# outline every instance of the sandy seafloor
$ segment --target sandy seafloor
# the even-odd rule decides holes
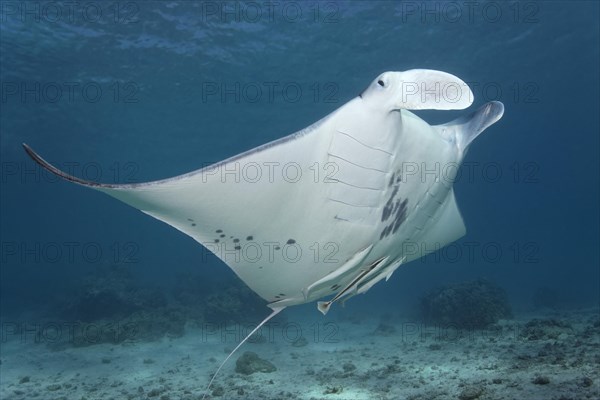
[[[600,399],[600,319],[597,310],[587,309],[531,315],[520,314],[484,330],[458,331],[454,328],[424,327],[419,324],[392,318],[381,325],[382,318],[357,317],[332,319],[318,315],[311,319],[292,319],[265,327],[258,343],[247,343],[226,365],[215,381],[208,398],[231,399],[498,399]],[[235,344],[237,327],[230,324],[224,332],[215,326],[187,326],[184,336],[149,342],[128,341],[118,344],[97,344],[83,347],[65,346],[47,343],[50,333],[35,338],[33,331],[22,337],[5,328],[2,339],[0,399],[5,400],[32,399],[200,399],[209,377]],[[276,372],[244,375],[235,372],[236,359],[246,351],[252,351],[277,366]],[[300,328],[306,341],[303,346],[293,345]],[[540,327],[528,330],[526,324],[534,319],[541,320]]]

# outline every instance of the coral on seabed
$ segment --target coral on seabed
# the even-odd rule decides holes
[[[155,340],[167,335],[174,337],[183,335],[186,318],[182,311],[169,305],[163,291],[137,284],[128,266],[100,267],[84,279],[78,290],[67,298],[61,308],[61,316],[67,321],[77,321],[72,324],[66,343],[50,343],[54,346],[62,346],[69,344],[76,346],[87,346],[102,343],[121,343],[126,341]]]
[[[69,294],[58,307],[60,311],[60,317],[72,325],[67,341],[50,343],[55,347],[61,347],[66,345],[85,346],[101,343],[121,343],[127,341],[139,341],[156,340],[165,336],[174,337],[182,336],[188,323],[205,323],[218,324],[232,321],[254,323],[261,320],[268,312],[264,301],[234,277],[216,282],[212,281],[208,282],[201,276],[186,274],[177,279],[172,290],[172,296],[168,297],[164,288],[152,288],[141,284],[134,279],[130,269],[126,266],[104,266],[98,268],[82,280],[77,289]]]
[[[557,339],[562,336],[564,337],[575,333],[571,325],[562,321],[554,319],[534,319],[526,323],[520,334],[521,337],[528,340],[538,340]]]
[[[231,279],[207,282],[202,276],[186,274],[179,277],[173,291],[173,296],[179,305],[189,308],[194,317],[208,323],[215,324],[227,322],[256,322],[265,317],[268,312],[265,301],[252,291],[237,278],[233,277]]]
[[[493,283],[485,280],[472,281],[449,285],[432,290],[421,299],[420,306],[420,312],[426,323],[432,324],[453,325],[459,328],[483,328],[495,323],[500,319],[511,317],[511,308],[504,290]]]
[[[241,374],[248,375],[252,374],[256,372],[269,373],[276,371],[277,369],[272,363],[259,357],[256,353],[250,351],[246,351],[240,356],[236,362],[236,366],[235,371]]]
[[[267,313],[266,302],[244,285],[240,280],[228,281],[228,282],[209,293],[204,302],[204,320],[212,323],[216,323],[233,321],[238,322],[242,321],[247,322],[255,320],[257,321],[265,317]]]
[[[123,266],[99,267],[91,276],[85,278],[83,283],[73,297],[69,298],[63,308],[65,317],[85,322],[91,322],[108,318],[112,319],[126,317],[137,311],[164,307],[167,303],[166,298],[160,290],[137,286],[129,269]]]

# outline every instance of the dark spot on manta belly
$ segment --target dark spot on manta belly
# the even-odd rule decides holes
[[[221,234],[220,237],[223,238],[227,235],[224,234]]]
[[[240,250],[241,248],[241,246],[237,245],[239,246],[235,246],[235,250]]]
[[[397,194],[399,188],[396,186],[390,195],[384,207],[382,214],[381,221],[384,222],[391,216],[394,210],[394,201]]]
[[[224,231],[222,229],[218,229],[217,228],[216,233],[221,233]]]
[[[238,243],[240,240],[237,238],[233,239],[234,244],[235,243]]]
[[[215,239],[214,241],[215,243],[219,243],[220,240],[219,239]]]
[[[398,206],[396,211],[396,215],[393,228],[392,233],[396,233],[402,223],[406,220],[407,210],[407,204],[408,200],[404,198],[404,201]]]
[[[192,223],[191,226],[196,226],[197,224],[196,223]]]
[[[384,207],[381,220],[383,222],[387,220],[390,216],[392,212],[392,207],[390,203],[390,201],[388,201]]]
[[[393,221],[391,224],[385,227],[381,233],[380,238],[381,239],[385,238],[386,237],[392,233],[393,225]]]
[[[287,242],[288,245],[294,244],[297,242],[293,239],[289,239]]]
[[[249,241],[253,240],[253,236],[248,236],[247,235],[246,240]]]
[[[404,199],[403,201],[397,200],[394,205],[390,204],[389,199],[384,208],[384,215],[386,215],[386,219],[381,220],[384,221],[393,216],[392,220],[382,231],[380,235],[380,240],[386,237],[391,234],[395,234],[398,230],[407,217],[407,209],[408,199]],[[386,214],[386,210],[390,214]]]

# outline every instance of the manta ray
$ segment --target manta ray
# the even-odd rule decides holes
[[[492,101],[466,116],[441,125],[431,126],[409,110],[456,110],[468,108],[473,103],[473,94],[467,84],[452,74],[433,70],[415,69],[406,71],[382,73],[358,96],[307,128],[204,168],[172,178],[145,183],[123,184],[106,184],[88,181],[70,175],[51,165],[24,143],[24,148],[31,158],[51,172],[69,181],[106,193],[187,234],[216,255],[273,310],[234,350],[221,365],[260,327],[286,307],[315,301],[324,315],[334,303],[367,291],[382,279],[388,279],[399,266],[453,242],[465,234],[465,226],[455,199],[453,181],[472,141],[483,131],[503,116],[503,103]]]

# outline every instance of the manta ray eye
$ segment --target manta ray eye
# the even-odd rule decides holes
[[[376,82],[380,85],[378,86],[385,87],[385,85],[383,81],[384,80],[378,80],[378,82]]]

